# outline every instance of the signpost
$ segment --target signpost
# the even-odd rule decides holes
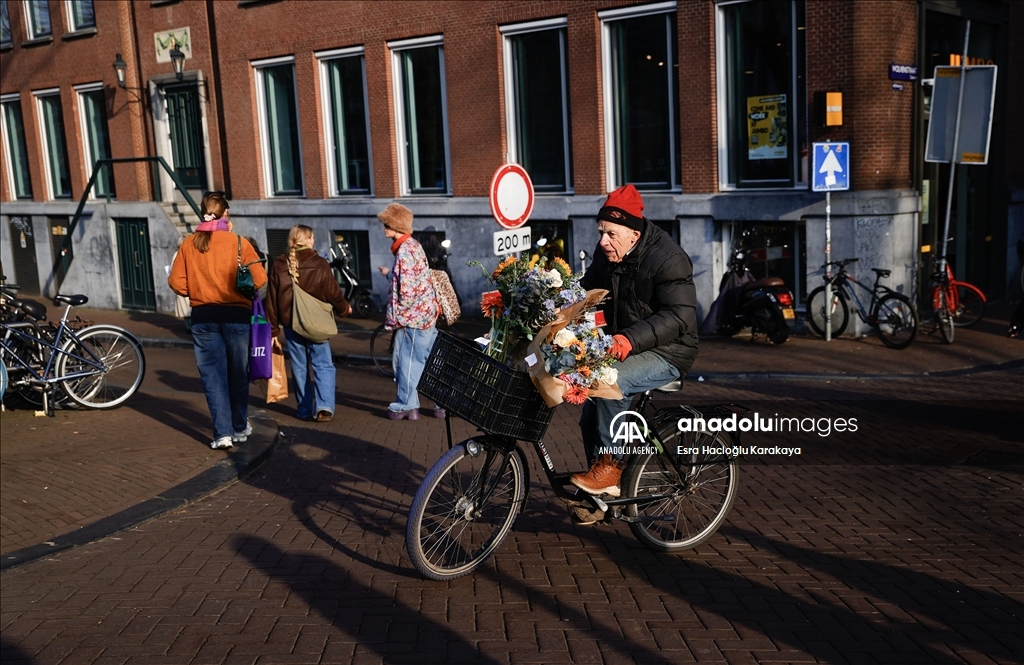
[[[813,143],[812,191],[826,191],[826,277],[831,278],[831,267],[827,264],[831,263],[831,191],[844,191],[849,189],[849,143],[845,142],[835,143]],[[831,341],[831,312],[832,294],[831,283],[827,281],[825,291],[825,341]]]
[[[532,243],[531,229],[524,225],[532,212],[534,200],[534,191],[529,175],[520,165],[510,163],[499,167],[492,177],[489,199],[492,213],[498,223],[504,230],[495,232],[493,238],[494,255],[502,256],[528,250]]]

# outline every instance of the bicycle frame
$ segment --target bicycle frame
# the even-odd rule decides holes
[[[873,288],[870,288],[850,275],[843,267],[830,279],[826,277],[825,281],[831,281],[833,290],[838,292],[848,301],[852,301],[855,306],[853,311],[862,322],[872,325],[877,316],[877,307],[882,298],[893,291],[880,283],[881,276],[877,274]],[[852,283],[871,295],[871,299],[866,308],[854,289],[849,285]]]
[[[550,485],[558,498],[569,501],[585,501],[593,508],[607,513],[613,507],[612,518],[626,521],[640,521],[647,518],[630,519],[622,515],[618,508],[620,506],[671,498],[671,495],[647,495],[629,498],[604,498],[581,491],[576,492],[566,489],[571,486],[570,478],[576,472],[561,472],[557,471],[543,441],[533,441],[533,446]],[[501,455],[501,466],[494,476],[494,484],[484,490],[480,505],[486,505],[496,486],[497,480],[505,474],[511,453],[518,447],[516,440],[509,437],[485,434],[469,440],[487,440],[490,444],[480,477],[485,478],[496,456]],[[657,434],[657,429],[674,415],[665,410],[655,410],[652,419],[653,426],[648,429],[647,442],[656,448],[661,455],[666,455],[677,469],[681,466],[678,456],[666,453],[664,444]],[[638,413],[644,414],[649,410],[652,399],[650,390],[641,395],[634,408]],[[734,461],[738,456],[724,455],[702,460],[702,466]],[[445,418],[449,450],[453,447],[450,416]],[[734,438],[734,445],[740,447],[740,431],[728,433]],[[529,468],[524,465],[525,482],[528,496],[529,478]],[[700,414],[689,407],[683,406],[690,413]],[[688,474],[680,473],[684,478]]]
[[[5,331],[0,341],[0,346],[4,350],[5,364],[10,365],[6,359],[13,359],[21,369],[28,370],[30,383],[49,386],[65,380],[83,378],[106,370],[105,366],[87,345],[82,345],[80,340],[71,328],[67,326],[66,319],[71,307],[68,307],[57,328],[53,343],[46,340],[40,331],[35,334],[27,334],[22,329],[30,329],[39,330],[38,323],[32,322],[0,323],[0,330]],[[50,350],[42,373],[37,372],[35,368],[21,358],[11,346],[12,338],[32,344],[41,351],[44,347]],[[85,371],[77,371],[61,377],[52,376],[57,359],[61,354],[91,367]],[[83,348],[92,359],[84,357],[61,348],[66,341],[75,341],[79,348]]]

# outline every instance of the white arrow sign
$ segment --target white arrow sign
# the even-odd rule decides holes
[[[831,187],[837,184],[836,172],[842,173],[843,169],[835,155],[834,151],[829,150],[818,172],[826,174],[825,182],[826,186]]]

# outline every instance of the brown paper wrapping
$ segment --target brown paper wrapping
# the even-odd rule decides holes
[[[288,398],[288,384],[285,363],[285,359],[281,345],[277,338],[274,338],[272,345],[272,376],[267,382],[267,404],[282,401]]]
[[[545,369],[540,345],[549,341],[562,329],[601,302],[607,296],[608,290],[594,289],[588,291],[585,299],[561,310],[555,320],[543,327],[534,337],[527,350],[527,356],[532,354],[537,358],[537,362],[527,368],[533,383],[540,393],[548,407],[554,407],[563,402],[568,386],[566,382],[554,377]],[[597,388],[588,389],[588,396],[611,399],[622,399],[622,392],[615,383],[611,385],[599,383]]]

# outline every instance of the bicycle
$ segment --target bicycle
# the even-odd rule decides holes
[[[376,368],[388,378],[394,378],[394,371],[392,363],[392,357],[394,345],[393,331],[386,329],[383,323],[372,332],[370,339],[370,356]]]
[[[678,418],[723,418],[747,411],[741,406],[723,405],[697,408],[682,406],[651,411],[651,390],[641,395],[634,409],[637,414],[652,413],[644,444],[630,455],[622,477],[621,498],[606,498],[578,492],[570,481],[572,474],[556,471],[543,439],[552,415],[525,373],[510,368],[478,351],[470,341],[441,332],[424,371],[418,390],[446,409],[446,426],[449,449],[430,469],[414,497],[407,525],[407,549],[415,568],[427,578],[448,581],[475,570],[499,548],[525,505],[529,490],[528,468],[519,441],[532,443],[542,468],[557,496],[569,506],[604,512],[605,520],[626,522],[635,537],[652,550],[670,552],[692,548],[708,540],[723,523],[738,493],[739,432],[680,432]],[[482,433],[453,445],[450,419],[453,413],[479,428]],[[657,390],[671,393],[681,388],[681,380]]]
[[[849,321],[850,308],[847,301],[853,301],[854,311],[860,319],[873,328],[883,344],[894,349],[905,349],[916,339],[918,324],[917,311],[910,299],[881,284],[880,280],[891,276],[891,270],[872,268],[877,277],[871,289],[848,274],[846,265],[857,262],[859,258],[851,258],[838,262],[830,262],[821,266],[822,271],[834,265],[839,270],[830,277],[826,274],[823,279],[832,284],[832,300],[830,316],[832,338],[840,336],[845,330]],[[825,286],[819,286],[810,292],[807,302],[807,322],[817,335],[825,337]],[[851,284],[871,293],[871,299],[866,309]]]
[[[42,407],[52,416],[57,387],[77,405],[94,409],[109,409],[120,405],[138,390],[145,375],[145,359],[141,343],[125,329],[109,325],[91,325],[76,331],[67,319],[72,307],[85,304],[89,299],[83,295],[56,295],[53,303],[67,305],[62,317],[52,334],[31,319],[20,321],[0,321],[0,360],[7,369],[9,388],[40,390],[42,397]]]
[[[974,325],[983,318],[987,300],[983,292],[972,284],[955,279],[950,263],[942,256],[937,263],[945,269],[940,268],[932,275],[929,286],[933,310],[938,321],[947,320],[955,327],[968,327]],[[953,338],[950,332],[948,343],[951,343]],[[944,328],[940,324],[940,332]]]

